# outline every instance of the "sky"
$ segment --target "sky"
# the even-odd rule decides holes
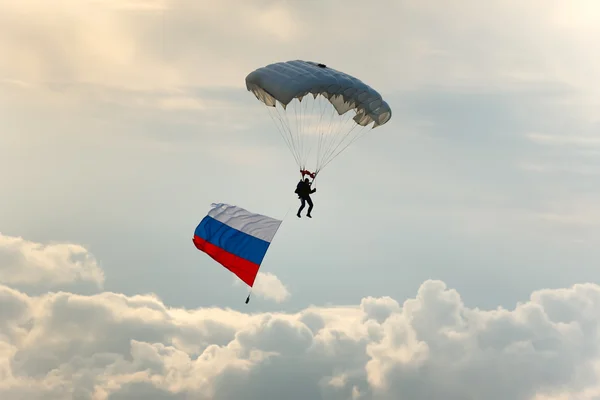
[[[598,107],[600,103],[600,4],[592,0],[392,1],[316,0],[195,0],[2,0],[0,8],[0,395],[4,399],[219,399],[310,398],[332,400],[435,399],[600,400],[600,294],[598,260],[600,256],[600,147]],[[313,218],[296,218],[298,167],[261,103],[245,87],[246,74],[269,63],[298,59],[321,62],[363,80],[377,90],[392,108],[392,119],[352,145],[318,176]],[[249,287],[192,245],[193,232],[213,203],[228,203],[284,220],[261,267],[249,304],[244,304]]]

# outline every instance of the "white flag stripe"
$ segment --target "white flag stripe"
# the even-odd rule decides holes
[[[282,222],[281,220],[276,219],[266,216],[260,214],[252,213],[240,207],[221,203],[211,204],[212,208],[208,215],[218,221],[247,234],[266,241],[270,243]]]

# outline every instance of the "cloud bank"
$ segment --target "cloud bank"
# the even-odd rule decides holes
[[[297,312],[246,313],[217,307],[193,309],[171,308],[154,295],[129,296],[108,292],[84,295],[62,291],[35,296],[0,284],[0,390],[0,398],[56,399],[67,398],[96,399],[144,398],[177,399],[255,399],[274,398],[301,399],[311,398],[336,399],[500,399],[531,400],[573,398],[591,400],[600,393],[597,387],[600,343],[598,339],[600,286],[593,284],[575,285],[569,288],[537,291],[513,309],[482,310],[465,307],[458,292],[435,279],[423,282],[415,297],[401,302],[389,297],[368,297],[354,305],[306,308]],[[276,292],[269,297],[282,300],[288,295],[276,277],[265,273],[263,283],[275,283]],[[52,268],[46,280],[63,281],[63,268]],[[39,270],[39,257],[21,262],[24,269]],[[11,238],[23,248],[40,248],[37,244]]]

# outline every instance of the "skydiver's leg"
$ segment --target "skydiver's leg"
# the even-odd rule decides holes
[[[313,208],[313,204],[312,200],[309,195],[309,197],[306,200],[309,206],[307,213],[307,217],[312,218],[311,216],[311,212]]]
[[[301,217],[300,214],[303,209],[304,209],[305,205],[305,199],[303,198],[301,198],[301,205],[299,209],[298,208],[297,216],[300,218]]]

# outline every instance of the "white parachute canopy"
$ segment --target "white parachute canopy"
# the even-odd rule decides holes
[[[246,78],[246,86],[260,101],[266,105],[279,131],[301,170],[308,169],[316,174],[320,171],[351,144],[368,131],[388,122],[391,117],[391,109],[378,92],[355,77],[314,62],[296,60],[271,64],[251,72]]]

